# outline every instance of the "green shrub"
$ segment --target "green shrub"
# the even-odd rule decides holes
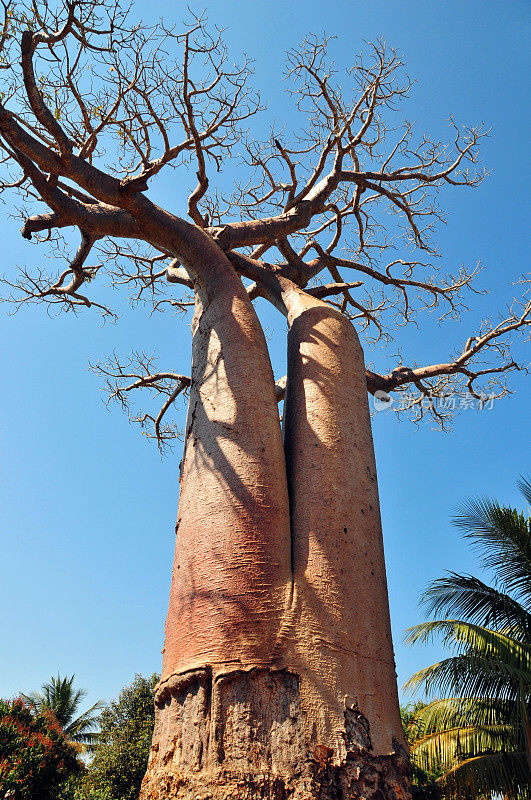
[[[82,771],[83,767],[79,761],[74,747],[70,744],[52,712],[47,710],[36,712],[22,697],[11,701],[0,700],[0,798],[9,798],[9,800],[55,800],[61,784],[71,776]]]
[[[82,782],[85,793],[77,796],[93,800],[137,800],[140,787],[146,768],[150,749],[154,723],[154,689],[159,679],[158,675],[154,674],[148,679],[137,674],[132,684],[121,691],[118,700],[111,702],[101,715],[100,722],[101,730],[96,744],[94,757]]]

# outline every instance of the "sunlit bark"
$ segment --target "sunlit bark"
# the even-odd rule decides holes
[[[462,269],[455,275],[438,273],[433,227],[443,220],[437,201],[442,188],[480,185],[485,173],[477,165],[484,128],[451,126],[451,144],[416,135],[411,124],[386,122],[412,86],[399,55],[379,40],[340,78],[327,61],[327,37],[309,36],[286,57],[292,98],[301,113],[299,134],[275,131],[262,143],[247,129],[248,120],[263,109],[259,96],[249,88],[250,62],[235,63],[218,30],[210,33],[203,16],[192,15],[182,28],[138,25],[120,0],[59,3],[6,0],[0,23],[0,192],[16,192],[22,203],[22,236],[68,251],[64,230],[74,226],[81,244],[55,276],[34,265],[0,281],[15,309],[34,302],[62,311],[98,310],[106,319],[114,316],[105,298],[89,294],[105,271],[115,287],[132,291],[132,300],[183,311],[194,302],[192,376],[153,369],[154,358],[141,353],[97,367],[125,409],[132,389],[143,388],[163,397],[162,408],[136,418],[162,449],[174,432],[166,414],[186,387],[191,391],[182,463],[175,557],[153,746],[142,798],[341,799],[392,800],[409,797],[407,762],[398,713],[375,465],[366,393],[415,391],[409,408],[416,419],[429,412],[442,427],[450,415],[435,402],[461,390],[479,402],[508,394],[507,376],[523,367],[510,356],[511,337],[531,330],[531,304],[525,290],[498,319],[484,320],[446,360],[408,367],[399,356],[386,374],[368,369],[353,324],[372,342],[386,341],[423,310],[442,309],[442,316],[458,317],[478,269]],[[288,375],[275,384],[264,335],[251,301],[263,296],[288,317]],[[151,183],[164,167],[193,163],[198,182],[184,203],[179,179],[168,210],[150,200]],[[235,184],[224,194],[216,174],[236,163]],[[284,443],[276,404],[286,391]],[[189,220],[170,210],[186,206]]]
[[[293,288],[285,296],[290,326],[288,337],[288,372],[285,419],[285,443],[291,512],[294,583],[292,642],[295,661],[301,668],[303,695],[308,706],[308,735],[341,753],[345,751],[345,719],[352,710],[366,719],[373,753],[391,753],[402,739],[390,625],[376,471],[364,370],[364,355],[353,326],[341,313],[324,303]]]
[[[187,421],[177,528],[176,551],[164,654],[163,681],[173,674],[208,664],[214,669],[247,668],[272,664],[276,640],[287,598],[286,594],[290,576],[289,514],[283,450],[272,371],[262,329],[239,280],[234,276],[231,289],[225,288],[205,307],[199,298],[193,324],[192,384]]]
[[[340,313],[289,283],[282,295],[289,321],[284,462],[273,380],[261,332],[246,295],[223,293],[205,309],[199,301],[194,322],[192,382],[182,474],[176,549],[161,682],[156,693],[157,723],[142,798],[197,797],[204,791],[217,798],[291,797],[296,798],[332,797],[343,786],[347,797],[369,796],[376,787],[380,798],[408,797],[407,759],[399,715],[390,630],[375,468],[362,352],[354,329]],[[252,374],[246,374],[242,355],[251,347],[256,350]]]

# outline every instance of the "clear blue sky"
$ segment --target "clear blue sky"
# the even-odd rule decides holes
[[[50,319],[41,307],[27,308],[14,317],[0,316],[2,342],[1,491],[0,527],[2,538],[0,697],[35,689],[53,673],[76,673],[78,683],[89,690],[89,701],[113,698],[137,671],[146,675],[160,669],[163,627],[167,607],[178,494],[179,451],[162,462],[155,448],[140,437],[118,408],[106,411],[97,378],[87,370],[87,361],[103,357],[114,349],[125,355],[133,348],[161,352],[161,365],[188,372],[189,330],[177,317],[148,317],[143,310],[129,311],[116,295],[110,299],[122,315],[117,325],[103,325],[92,313]],[[306,33],[325,31],[338,37],[334,45],[336,60],[344,64],[358,53],[363,41],[382,35],[406,57],[409,74],[419,79],[402,114],[423,129],[442,136],[450,113],[461,123],[485,122],[493,132],[482,148],[483,160],[492,173],[480,190],[455,189],[441,198],[450,220],[437,236],[449,270],[481,260],[486,268],[478,282],[491,293],[477,298],[463,325],[439,328],[434,324],[404,333],[404,350],[420,361],[438,361],[466,338],[480,319],[512,298],[511,281],[528,269],[525,218],[528,185],[528,95],[529,5],[509,0],[444,2],[361,0],[308,0],[301,2],[222,0],[192,3],[196,12],[206,6],[211,21],[227,27],[226,37],[236,59],[243,50],[256,59],[256,81],[269,105],[264,121],[274,118],[288,125],[293,113],[281,79],[284,53]],[[416,606],[421,589],[444,570],[479,571],[476,561],[448,520],[459,500],[485,492],[509,504],[521,504],[515,485],[518,475],[529,471],[529,379],[518,375],[511,381],[516,394],[484,412],[463,411],[451,433],[445,434],[380,414],[373,420],[399,682],[440,655],[440,648],[405,649],[400,642],[404,629],[422,619]],[[21,239],[18,225],[2,207],[3,267],[7,273],[14,264],[40,263],[44,250]],[[167,22],[179,19],[184,3],[138,1],[137,16],[147,22],[163,12]],[[284,321],[272,311],[266,319],[277,375],[282,374]],[[162,199],[172,208],[178,207],[183,186],[178,172]],[[530,359],[522,345],[516,354]]]

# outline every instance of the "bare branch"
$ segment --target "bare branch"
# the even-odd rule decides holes
[[[333,296],[340,293],[344,293],[347,289],[357,288],[362,285],[362,281],[357,281],[353,282],[346,282],[332,283],[312,288],[306,289],[307,293],[315,297],[322,299],[329,296]]]
[[[457,351],[452,361],[419,367],[408,367],[401,364],[386,375],[371,373],[368,377],[368,386],[371,394],[396,392],[400,401],[394,410],[413,413],[413,419],[418,420],[429,413],[442,428],[446,425],[456,409],[456,399],[461,398],[462,404],[475,399],[481,408],[510,393],[506,376],[515,371],[529,372],[529,365],[518,363],[511,356],[511,335],[517,331],[531,339],[531,302],[526,294],[521,301],[515,301],[509,309],[507,315],[502,315],[497,323],[486,320],[476,335],[469,338],[463,348]]]
[[[379,40],[344,73],[329,60],[330,38],[310,36],[288,55],[289,90],[300,114],[301,127],[296,135],[273,126],[263,142],[246,129],[247,121],[262,109],[258,95],[249,88],[251,65],[246,59],[236,65],[218,30],[209,31],[204,15],[192,14],[184,28],[135,24],[118,2],[100,3],[93,0],[55,4],[31,0],[16,7],[5,4],[0,34],[0,69],[5,80],[0,102],[0,192],[16,191],[24,204],[22,236],[65,253],[66,240],[62,232],[73,225],[82,235],[79,251],[58,276],[48,277],[38,268],[4,281],[14,305],[39,301],[70,311],[94,306],[108,316],[111,310],[86,296],[84,286],[105,272],[115,288],[128,292],[131,303],[147,302],[153,310],[188,311],[201,284],[199,272],[217,259],[230,271],[225,255],[240,276],[253,282],[246,288],[249,299],[264,297],[285,314],[281,284],[287,281],[328,303],[351,320],[367,343],[390,342],[401,325],[417,324],[419,312],[439,310],[440,318],[459,319],[479,267],[443,274],[433,233],[446,220],[438,205],[441,193],[459,186],[478,187],[485,174],[478,165],[478,148],[487,132],[482,126],[461,128],[451,119],[449,143],[417,135],[411,122],[391,123],[391,116],[413,86],[398,54]],[[407,367],[399,356],[389,374],[366,371],[369,390],[404,394],[409,386],[416,394],[411,406],[416,415],[424,402],[458,386],[477,400],[491,384],[501,396],[508,391],[505,377],[520,367],[509,353],[510,335],[528,330],[529,310],[525,303],[519,312],[515,304],[497,324],[485,323],[465,347],[440,364]],[[170,434],[165,421],[176,398],[187,386],[185,377],[152,369],[148,357],[138,354],[128,373],[116,360],[107,376],[119,401],[135,388],[162,395],[162,408],[137,419],[161,444]],[[149,200],[150,183],[164,168],[183,168],[184,180],[173,185],[185,187],[192,166],[198,185],[183,191],[174,204],[187,208],[187,221]],[[216,176],[228,165],[239,169],[233,188],[226,193],[216,183]],[[88,253],[97,253],[97,264],[87,267]],[[326,269],[333,282],[321,280]]]
[[[16,312],[24,303],[44,301],[50,306],[59,305],[61,310],[68,311],[79,311],[82,307],[98,309],[104,317],[116,318],[115,314],[107,307],[91,300],[79,291],[82,285],[93,280],[101,265],[87,268],[85,263],[92,249],[93,241],[89,236],[82,232],[81,242],[75,255],[68,267],[58,277],[55,281],[51,282],[41,273],[34,275],[25,270],[20,270],[20,278],[14,282],[2,277],[0,282],[12,290],[9,296],[2,301],[12,304]]]
[[[90,365],[91,369],[105,379],[105,390],[107,394],[107,404],[118,401],[124,411],[129,412],[129,392],[145,388],[155,399],[164,398],[162,405],[156,415],[140,411],[137,415],[129,415],[130,421],[140,424],[144,435],[156,440],[161,453],[171,445],[172,440],[182,435],[174,422],[163,424],[166,414],[179,395],[191,386],[191,378],[175,372],[156,372],[155,367],[155,358],[144,353],[133,352],[125,361],[121,361],[115,352],[106,362],[99,362]]]

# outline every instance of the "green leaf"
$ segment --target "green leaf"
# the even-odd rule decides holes
[[[529,771],[524,753],[500,752],[473,757],[457,765],[438,780],[446,795],[453,796],[460,799],[464,797],[504,796],[509,800],[528,800],[531,796],[531,789]]]
[[[470,575],[462,575],[450,572],[446,577],[435,580],[422,595],[421,603],[429,615],[462,618],[471,623],[498,630],[510,630],[512,638],[531,643],[531,614],[520,604],[509,595],[501,592]]]
[[[461,512],[454,520],[454,524],[463,530],[466,538],[470,539],[481,554],[485,567],[494,571],[497,583],[507,592],[514,592],[531,603],[531,532],[530,521],[517,511],[509,508],[502,507],[498,503],[487,498],[469,501],[461,506]],[[524,489],[528,484],[524,481]]]

